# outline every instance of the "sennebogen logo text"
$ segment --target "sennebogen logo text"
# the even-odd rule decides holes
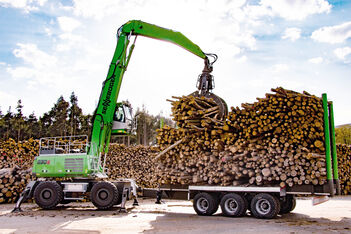
[[[110,82],[107,93],[106,97],[103,101],[103,108],[102,113],[105,114],[106,114],[107,109],[110,105],[111,102],[110,97],[111,99],[112,90],[114,85],[115,79],[114,75],[112,78],[111,76]]]

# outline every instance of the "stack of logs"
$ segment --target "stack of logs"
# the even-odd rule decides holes
[[[13,139],[9,139],[5,141],[0,141],[0,203],[8,203],[15,202],[16,199],[25,187],[29,181],[33,179],[31,173],[31,168],[33,163],[34,157],[38,155],[39,147],[39,141],[37,140],[31,139],[24,141],[17,142]]]
[[[31,138],[28,140],[17,142],[11,138],[5,141],[0,141],[0,168],[12,168],[16,166],[22,169],[27,169],[32,167],[32,163],[34,159],[34,157],[38,155],[39,147],[39,141]]]
[[[8,168],[0,169],[0,204],[3,203],[10,203],[15,202],[15,200],[20,194],[31,179],[31,171],[30,169],[24,170],[19,170],[18,166],[13,168]]]
[[[157,179],[162,184],[202,184],[225,185],[252,184],[260,185],[265,184],[280,184],[280,186],[292,186],[296,184],[324,184],[326,180],[325,160],[324,151],[323,111],[321,99],[306,92],[300,93],[280,88],[272,89],[273,94],[266,94],[266,98],[258,98],[254,104],[243,103],[241,108],[232,108],[226,121],[219,123],[215,121],[208,125],[207,116],[203,113],[211,113],[213,100],[201,99],[201,103],[209,102],[210,111],[203,110],[206,105],[196,106],[192,97],[182,97],[172,102],[172,107],[174,119],[180,128],[176,129],[165,127],[158,131],[158,143],[163,153],[156,158],[160,161],[157,167]],[[194,127],[189,126],[195,122],[202,125]],[[191,122],[185,122],[190,118]]]
[[[155,172],[154,171],[154,164],[151,155],[156,152],[156,148],[140,145],[128,147],[122,144],[111,144],[108,155],[106,161],[106,166],[108,169],[108,175],[110,179],[124,178],[128,178],[136,180],[139,186],[148,187],[156,187],[157,185],[156,181],[152,180],[152,176]]]
[[[306,92],[299,93],[281,88],[277,88],[263,98],[257,98],[257,102],[250,104],[242,104],[242,108],[232,108],[226,119],[222,121],[218,119],[218,109],[212,99],[185,96],[173,98],[172,105],[173,116],[178,128],[166,126],[158,130],[157,142],[159,148],[140,146],[130,146],[111,144],[106,164],[110,179],[123,178],[134,178],[138,185],[146,187],[155,187],[161,184],[172,184],[253,185],[278,184],[282,186],[289,186],[305,184],[324,185],[326,178],[323,121],[323,112],[321,99]],[[17,197],[32,177],[30,171],[33,161],[39,150],[39,141],[31,139],[19,142],[10,139],[6,141],[0,141],[0,203],[14,202]],[[351,194],[351,146],[337,145],[340,184],[343,194]]]
[[[351,145],[339,144],[338,143],[337,148],[338,163],[339,173],[339,177],[342,194],[345,195],[351,194]]]

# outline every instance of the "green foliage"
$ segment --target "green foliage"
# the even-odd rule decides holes
[[[50,110],[38,118],[34,112],[27,117],[23,115],[23,105],[21,100],[18,100],[15,113],[11,112],[11,106],[5,115],[0,109],[0,140],[11,138],[19,140],[23,140],[31,138],[37,139],[42,137],[55,136],[82,135],[90,135],[92,126],[92,115],[88,114],[84,115],[78,104],[78,98],[72,91],[69,102],[66,101],[63,96],[60,96],[57,101]],[[161,119],[163,119],[163,123],[174,127],[174,122],[169,118],[162,117],[160,114],[155,116],[149,114],[144,106],[140,109],[138,108],[135,114],[135,120],[137,124],[136,134],[129,135],[129,144],[137,144],[152,145],[156,143],[156,130],[161,126]],[[128,144],[128,137],[123,137],[113,136],[111,142],[114,142]]]
[[[69,103],[61,95],[50,111],[43,114],[39,119],[35,116],[34,112],[28,116],[24,116],[22,111],[23,107],[21,99],[18,101],[15,113],[11,112],[11,106],[5,116],[0,110],[0,139],[6,139],[11,138],[21,140],[32,138],[37,138],[49,136],[85,135],[89,135],[91,127],[91,115],[83,115],[81,108],[78,105],[78,99],[72,91]]]
[[[351,127],[350,125],[346,125],[335,129],[336,139],[336,143],[347,144],[347,145],[351,145]]]

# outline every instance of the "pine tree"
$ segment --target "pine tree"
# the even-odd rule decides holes
[[[26,138],[40,138],[40,126],[37,118],[33,111],[33,113],[29,115],[27,119],[26,124],[28,127],[26,132],[27,132]]]
[[[13,117],[14,119],[14,116],[11,110],[11,106],[9,106],[9,108],[7,112],[3,118],[4,120],[4,137],[2,138],[7,139],[10,137],[12,137],[14,136],[10,133],[12,133],[12,127],[11,129],[12,122],[11,124]]]
[[[70,106],[68,111],[69,121],[70,131],[70,135],[76,135],[81,134],[80,127],[81,129],[81,120],[82,110],[78,105],[78,100],[77,96],[75,96],[74,92],[72,92],[70,98]]]
[[[17,104],[16,108],[17,112],[11,122],[13,123],[11,124],[13,128],[16,132],[16,137],[17,141],[21,140],[22,138],[22,133],[25,129],[25,122],[24,117],[22,111],[23,107],[21,99],[19,99],[17,103]]]
[[[49,113],[49,115],[52,119],[52,124],[49,128],[49,135],[52,136],[66,136],[68,133],[68,127],[69,125],[67,120],[68,118],[68,111],[69,103],[65,101],[65,99],[61,96],[60,96],[56,103]]]

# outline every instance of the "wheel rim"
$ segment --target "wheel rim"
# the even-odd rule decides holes
[[[256,205],[256,209],[259,213],[264,214],[264,215],[269,213],[271,209],[271,205],[269,201],[266,199],[261,199],[257,201]]]
[[[225,209],[229,212],[231,213],[235,213],[238,209],[238,204],[236,200],[232,198],[230,198],[226,200],[224,204]]]
[[[104,200],[108,199],[109,195],[108,191],[104,189],[102,189],[98,191],[98,197],[100,200]]]
[[[207,199],[203,198],[199,198],[197,202],[197,206],[198,210],[202,212],[206,212],[207,211],[209,207],[209,203]]]
[[[50,189],[44,189],[41,193],[41,198],[45,200],[47,200],[51,198],[52,196],[52,190]]]

